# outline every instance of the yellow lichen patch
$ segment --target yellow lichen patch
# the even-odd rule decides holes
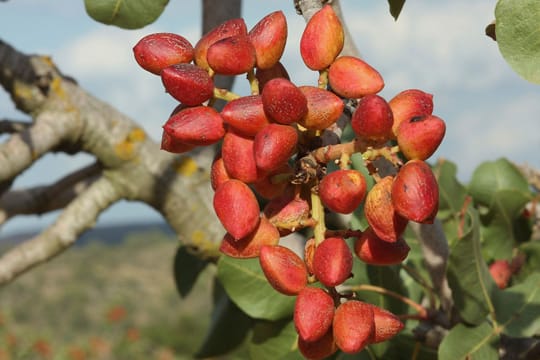
[[[146,135],[143,129],[136,127],[128,134],[128,140],[132,142],[141,142],[145,140],[146,139]]]
[[[192,175],[198,170],[198,166],[196,162],[193,158],[186,156],[181,159],[177,162],[176,169],[177,172],[184,176],[190,176]]]
[[[115,145],[114,149],[116,156],[123,160],[128,160],[132,159],[135,155],[134,149],[135,149],[134,143],[128,140],[125,140]]]
[[[192,232],[191,237],[191,241],[195,246],[200,247],[204,245],[204,244],[208,242],[208,237],[207,239],[206,233],[200,230],[196,230]]]
[[[14,87],[14,92],[13,92],[15,99],[19,100],[22,99],[23,101],[30,100],[34,97],[33,88],[22,82],[17,82],[16,80]]]
[[[40,57],[42,61],[43,61],[47,64],[52,67],[56,66],[55,65],[51,57],[46,55],[44,55]]]
[[[206,233],[200,230],[196,230],[192,232],[190,242],[191,247],[194,251],[194,254],[200,258],[204,259],[217,258],[220,254],[219,247],[219,243],[217,244],[213,243],[208,237]]]
[[[59,76],[55,76],[52,80],[50,84],[50,90],[57,96],[61,98],[65,98],[66,94],[62,86],[62,80]]]
[[[138,127],[136,127],[129,132],[125,139],[121,142],[115,145],[115,152],[118,157],[123,160],[130,160],[134,158],[136,154],[136,143],[144,141],[146,137],[144,130]]]

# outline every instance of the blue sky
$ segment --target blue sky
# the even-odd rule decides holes
[[[377,69],[385,79],[385,87],[381,93],[388,100],[399,91],[410,88],[418,88],[434,94],[434,113],[446,121],[447,133],[443,143],[431,159],[444,158],[458,163],[458,177],[467,182],[475,167],[482,162],[505,156],[519,164],[525,163],[540,169],[540,86],[528,83],[512,71],[502,58],[495,42],[483,35],[485,26],[493,20],[496,1],[478,0],[457,0],[445,2],[422,0],[409,0],[397,22],[389,15],[386,0],[342,0],[345,18],[364,59]],[[76,78],[81,85],[96,96],[110,103],[140,123],[153,138],[159,139],[161,126],[176,103],[164,93],[160,79],[141,70],[132,58],[132,47],[143,35],[163,31],[180,33],[194,44],[200,36],[200,6],[198,1],[172,0],[156,23],[139,30],[124,30],[96,23],[86,15],[83,1],[65,0],[52,1],[30,0],[10,0],[0,3],[0,37],[25,52],[51,55],[62,71]],[[291,1],[250,1],[244,0],[244,17],[249,28],[270,11],[284,9],[289,24],[289,39],[283,60],[294,82],[299,85],[316,84],[317,74],[304,68],[298,53],[300,35],[304,25],[303,19],[295,13]],[[38,185],[45,178],[48,183],[92,160],[89,156],[48,155],[37,163],[15,182],[14,187]],[[99,223],[160,219],[156,213],[143,204],[123,203],[114,206],[100,217]],[[54,220],[55,214],[49,216],[20,218],[13,220],[0,229],[0,235],[32,227],[41,227]],[[17,112],[4,92],[0,90],[0,117],[27,118],[24,114]],[[247,95],[246,82],[239,78],[234,91]]]

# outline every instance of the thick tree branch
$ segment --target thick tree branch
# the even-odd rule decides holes
[[[48,57],[22,54],[0,39],[0,83],[11,96],[18,109],[30,115],[33,120],[32,126],[16,134],[0,146],[0,193],[9,187],[13,178],[47,151],[88,152],[96,158],[97,166],[103,170],[99,179],[90,184],[92,176],[77,178],[80,174],[63,179],[68,188],[56,202],[43,207],[31,201],[17,210],[3,207],[3,217],[34,208],[40,211],[57,207],[72,199],[55,223],[41,234],[7,253],[0,260],[0,284],[7,283],[26,270],[53,257],[72,244],[79,235],[93,225],[100,213],[107,207],[121,199],[145,202],[159,211],[182,240],[200,251],[202,257],[215,256],[224,232],[212,210],[212,195],[207,164],[212,161],[213,149],[201,150],[197,149],[189,155],[181,156],[164,152],[136,123],[110,106],[87,93],[72,80],[62,74]],[[210,0],[204,3],[205,15],[204,32],[227,19],[240,16],[240,0],[223,7],[222,1]],[[50,187],[32,190],[34,194],[49,195],[62,185],[58,183]],[[226,76],[220,86],[230,89],[234,78]],[[73,192],[79,184],[83,184],[84,191],[75,197]],[[2,201],[7,202],[9,198],[21,193],[11,192]]]

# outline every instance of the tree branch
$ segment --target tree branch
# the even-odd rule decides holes
[[[197,149],[188,155],[178,155],[165,152],[133,121],[110,106],[87,93],[70,78],[63,75],[48,56],[24,55],[0,39],[0,83],[8,92],[18,109],[32,116],[33,122],[29,128],[11,136],[8,141],[0,145],[0,191],[9,187],[13,178],[47,151],[88,152],[96,158],[96,166],[103,170],[99,179],[92,182],[92,178],[100,172],[95,169],[84,169],[61,180],[52,186],[30,189],[31,194],[48,198],[64,185],[68,187],[55,202],[45,204],[37,199],[29,199],[19,207],[14,206],[11,199],[25,197],[24,192],[12,192],[3,197],[0,210],[5,218],[17,213],[45,211],[62,206],[71,200],[54,224],[39,235],[7,253],[0,260],[0,284],[5,284],[28,269],[51,258],[72,244],[81,233],[91,227],[104,209],[120,199],[142,201],[160,212],[182,241],[199,251],[202,257],[216,256],[224,232],[212,209],[212,194],[208,169],[213,157],[213,148]],[[203,33],[227,19],[240,16],[241,0],[225,3],[217,0],[204,0],[205,18]],[[220,87],[230,88],[235,77],[225,77]],[[85,191],[76,192],[80,184]]]
[[[82,233],[93,226],[101,212],[115,202],[119,200],[120,196],[111,182],[105,178],[101,178],[94,183],[84,192],[67,206],[55,222],[44,231],[35,237],[17,246],[3,255],[0,259],[0,284],[4,284],[33,267],[46,261],[59,254],[73,244]]]
[[[14,120],[8,119],[1,119],[0,122],[0,134],[10,133],[8,134],[24,132],[23,131],[28,129],[31,125],[31,123],[27,121]]]
[[[421,224],[410,221],[409,225],[419,240],[427,270],[430,276],[434,290],[439,297],[442,309],[446,312],[450,311],[453,305],[452,292],[448,284],[446,274],[449,255],[449,246],[440,221],[436,219],[433,224]]]
[[[97,179],[101,172],[101,167],[97,164],[92,164],[66,176],[53,184],[44,186],[39,186],[27,189],[9,191],[0,197],[0,225],[16,215],[32,214],[36,214],[40,215],[45,213],[63,208],[84,191]]]
[[[64,140],[76,130],[76,119],[70,114],[54,113],[46,111],[38,115],[33,125],[19,133],[14,134],[4,143],[0,145],[0,182],[10,181],[29,167],[38,159],[45,154],[61,144]]]

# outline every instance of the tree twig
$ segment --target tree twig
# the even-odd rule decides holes
[[[27,121],[16,120],[8,119],[0,119],[0,134],[6,134],[19,133],[27,129],[31,126],[31,123]]]
[[[16,215],[42,214],[63,208],[84,191],[97,179],[101,172],[101,167],[97,162],[76,171],[64,177],[51,185],[46,185],[38,186],[27,189],[14,190],[7,192],[0,197],[0,225]]]
[[[63,211],[55,222],[44,231],[35,237],[11,249],[0,258],[0,284],[5,284],[19,275],[59,254],[73,244],[82,233],[93,226],[101,212],[118,200],[121,197],[109,179],[101,178],[94,183],[83,193],[72,201]]]
[[[450,311],[453,305],[452,292],[448,284],[446,273],[449,254],[449,246],[440,221],[436,218],[433,224],[421,224],[410,221],[409,225],[419,240],[427,269],[431,279],[434,291],[439,297],[442,309],[446,312]]]

